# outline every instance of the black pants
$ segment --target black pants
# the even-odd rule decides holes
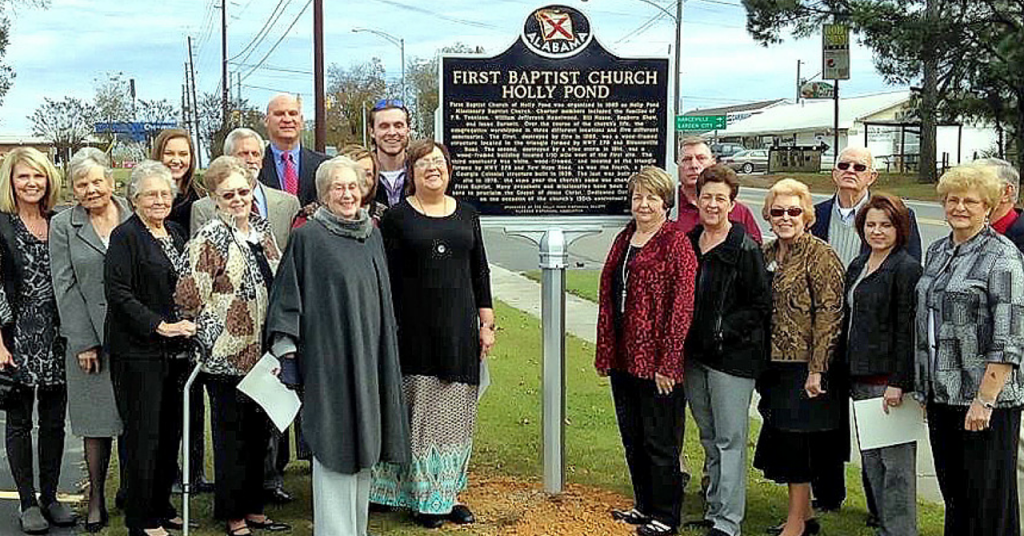
[[[10,469],[18,490],[22,510],[37,505],[34,482],[32,434],[33,424],[33,409],[38,399],[38,444],[40,497],[42,505],[48,505],[56,500],[56,496],[64,448],[67,393],[65,384],[58,386],[22,387],[17,393],[15,402],[6,412],[6,448]]]
[[[989,429],[979,432],[963,430],[967,407],[930,403],[927,407],[927,420],[937,476],[945,504],[945,536],[1020,536],[1020,528],[1016,466],[1022,408],[992,410]]]
[[[211,413],[213,433],[215,487],[214,518],[225,520],[242,519],[248,514],[258,514],[263,512],[263,494],[264,460],[269,433],[266,416],[256,403],[236,389],[241,377],[221,376],[207,376],[206,386],[211,398]]]
[[[125,527],[137,529],[158,528],[161,519],[174,518],[177,514],[170,501],[171,490],[175,476],[177,454],[182,431],[182,388],[190,363],[183,359],[145,361],[113,356],[112,361],[112,377],[115,395],[124,427],[122,438],[125,444],[124,488],[126,493],[125,516]]]
[[[685,404],[684,389],[680,383],[670,395],[659,395],[653,380],[640,379],[623,372],[611,371],[611,386],[621,436],[634,490],[635,508],[642,513],[674,528],[679,526],[683,492],[679,460],[685,424]]]
[[[840,508],[846,498],[845,475],[845,463],[842,458],[837,457],[821,465],[812,479],[811,485],[814,496],[821,508],[831,510]],[[830,445],[846,445],[845,449],[849,451],[849,428],[845,426],[837,430],[828,432]]]

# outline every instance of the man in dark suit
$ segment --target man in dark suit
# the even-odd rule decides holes
[[[328,156],[301,146],[301,139],[304,127],[304,121],[301,109],[301,102],[296,96],[288,94],[278,94],[268,102],[265,124],[270,142],[264,156],[259,181],[266,186],[282,190],[297,196],[302,207],[316,200],[315,173],[319,164],[326,160]]]
[[[407,179],[405,167],[406,148],[409,142],[409,113],[400,99],[383,99],[376,103],[369,115],[369,133],[373,143],[373,149],[380,166],[379,184],[376,193],[376,201],[390,208],[402,200],[406,195],[405,183]]]
[[[855,228],[854,220],[857,211],[865,205],[870,195],[869,189],[879,176],[873,165],[873,156],[869,149],[862,147],[848,147],[839,153],[832,171],[832,177],[836,187],[836,194],[827,200],[815,205],[815,222],[811,229],[813,235],[829,243],[847,268],[858,255],[871,251],[869,245],[861,240]],[[815,508],[827,511],[838,511],[846,497],[845,470],[841,463],[814,475],[811,485],[815,498]],[[920,263],[922,256],[921,240],[914,211],[908,207],[910,222],[910,237],[905,247],[908,253]],[[835,432],[833,446],[850,451],[848,427],[842,427]],[[867,478],[862,478],[867,498],[869,514],[868,524],[873,526],[877,517]]]

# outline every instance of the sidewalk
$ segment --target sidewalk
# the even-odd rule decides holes
[[[490,265],[492,290],[494,297],[513,307],[540,318],[541,314],[540,291],[540,284],[519,274],[496,265]],[[597,304],[566,293],[566,331],[590,343],[596,343]],[[919,434],[917,471],[918,477],[918,495],[927,500],[935,502],[942,502],[935,473],[930,445],[927,439],[927,429],[923,422]],[[757,394],[755,393],[750,409],[751,418],[762,419],[757,411]],[[853,463],[859,466],[860,457],[858,452],[853,452],[851,458]],[[856,448],[856,434],[851,425],[851,444]],[[850,481],[847,485],[860,485]]]

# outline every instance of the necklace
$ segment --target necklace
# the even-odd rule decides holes
[[[426,207],[418,197],[413,196],[416,202],[416,208],[424,215],[430,217],[440,217],[447,216],[448,214],[447,206],[448,202],[448,198],[444,196],[442,203],[442,207],[441,214],[436,214],[438,215],[431,214],[427,211]]]
[[[628,267],[630,260],[630,255],[634,249],[640,250],[640,246],[633,246],[631,243],[627,248],[623,262],[621,274],[621,281],[620,312],[625,314],[626,310],[626,306],[628,285],[629,271]]]

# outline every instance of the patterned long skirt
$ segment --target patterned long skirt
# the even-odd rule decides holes
[[[436,377],[411,375],[403,377],[403,389],[410,414],[411,464],[380,463],[373,468],[370,501],[381,505],[408,508],[415,512],[426,514],[448,514],[456,503],[458,493],[467,487],[467,475],[477,411],[478,386],[440,380]]]

